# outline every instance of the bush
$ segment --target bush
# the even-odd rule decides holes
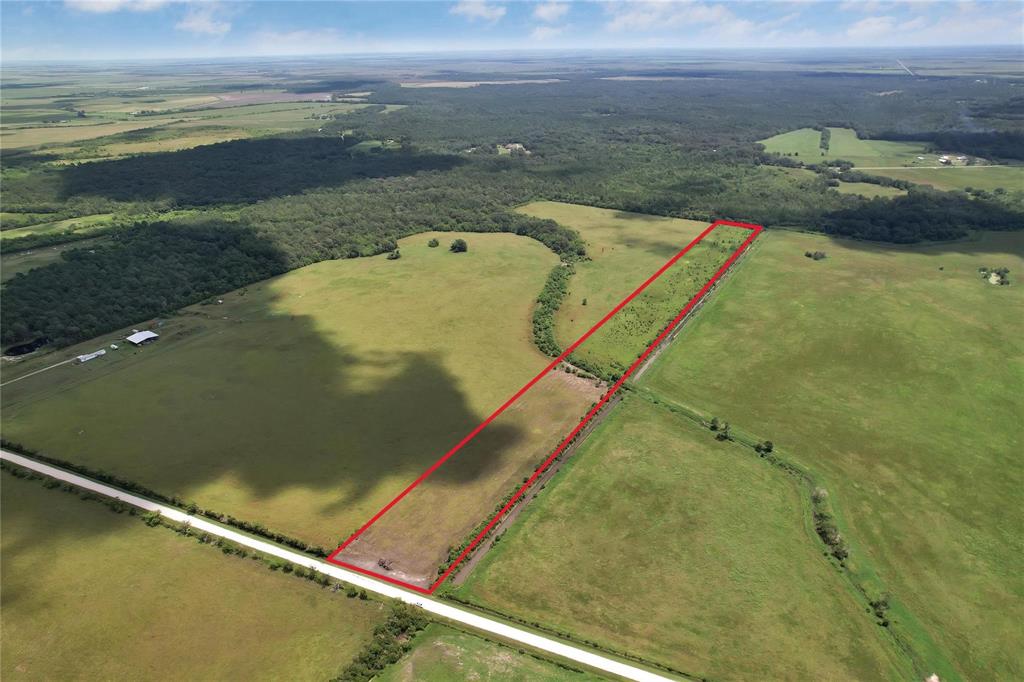
[[[435,238],[431,238],[428,242],[428,247],[434,248],[439,246],[439,240]]]
[[[451,244],[450,251],[455,253],[468,252],[468,245],[464,239],[459,238],[454,240]]]
[[[394,251],[390,252],[387,256],[387,260],[396,260],[402,257],[401,256],[399,249],[396,248]]]
[[[567,295],[569,278],[574,272],[571,266],[559,264],[550,273],[542,291],[538,297],[532,320],[534,343],[541,352],[550,357],[556,357],[560,355],[561,349],[554,335],[554,316]]]

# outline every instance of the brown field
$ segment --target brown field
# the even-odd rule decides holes
[[[549,373],[443,464],[446,476],[428,478],[377,521],[336,558],[378,572],[378,559],[384,558],[393,561],[390,576],[426,587],[436,579],[438,566],[445,560],[449,547],[458,545],[478,523],[490,517],[498,501],[515,488],[551,453],[604,391],[604,385],[556,370]]]

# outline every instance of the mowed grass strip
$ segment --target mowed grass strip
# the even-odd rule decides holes
[[[910,673],[825,557],[807,525],[804,501],[798,483],[738,446],[720,442],[685,419],[632,395],[600,426],[458,592],[469,600],[617,649],[631,652],[698,677],[723,680],[766,679],[909,679]]]
[[[1024,274],[1024,233],[987,233],[976,240],[922,247],[887,247],[804,234],[768,231],[761,236],[750,260],[643,378],[644,385],[677,401],[694,406],[777,443],[828,481],[831,495],[845,521],[854,574],[874,590],[890,589],[924,628],[894,620],[927,659],[932,638],[956,667],[942,678],[1017,679],[1024,677],[1024,630],[1024,474],[1018,454],[1024,450],[1024,289],[1013,273]],[[1011,286],[994,286],[980,276],[978,268],[1009,267]],[[824,261],[805,258],[805,250],[826,252]]]
[[[84,365],[66,365],[4,387],[4,437],[49,455],[118,474],[161,491],[331,549],[350,534],[548,363],[532,344],[531,318],[534,301],[557,257],[537,241],[509,234],[426,233],[400,241],[401,259],[379,257],[319,263],[220,297],[224,304],[196,305],[155,326],[161,340],[142,349],[131,349],[114,334],[16,365],[23,373],[81,353],[107,347],[107,355]],[[505,453],[494,452],[491,459],[463,469],[456,458],[434,475],[437,483],[485,489],[487,506],[495,503],[489,480]],[[446,246],[458,236],[468,241],[468,253],[452,254]],[[437,249],[426,246],[432,236],[443,242]]]
[[[224,556],[218,550],[160,528],[147,528],[138,518],[113,513],[104,506],[0,472],[2,488],[2,645],[2,678],[11,680],[98,679],[182,680],[187,679],[266,679],[321,680],[336,676],[371,638],[373,628],[387,616],[381,604],[332,594],[304,580],[269,571],[262,562]]]
[[[438,624],[431,624],[417,636],[411,651],[399,661],[385,669],[377,679],[381,682],[450,682],[454,680],[478,680],[482,682],[595,682],[603,678],[586,673],[569,670],[516,649]]]

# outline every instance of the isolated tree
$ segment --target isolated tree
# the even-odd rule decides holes
[[[465,240],[460,238],[461,239],[456,239],[452,242],[450,247],[450,251],[455,253],[459,253],[468,251],[468,246]]]
[[[438,247],[439,245],[439,240],[435,238],[433,238],[428,241],[428,246],[432,248]]]

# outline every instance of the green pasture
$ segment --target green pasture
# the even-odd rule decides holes
[[[417,636],[411,651],[399,661],[386,669],[375,679],[381,682],[450,682],[454,680],[477,680],[481,682],[595,682],[600,677],[566,669],[522,651],[438,624],[431,624]]]
[[[586,242],[590,260],[576,265],[568,296],[556,315],[556,336],[563,347],[571,344],[706,228],[706,223],[554,202],[535,202],[519,208],[520,212],[539,218],[550,219],[579,232]],[[707,278],[690,292],[691,282],[674,281],[676,286],[670,287],[673,275],[688,276],[706,270],[709,262],[703,248],[695,250],[649,289],[650,295],[628,307],[581,347],[579,355],[603,366],[627,366],[656,334],[685,304]]]
[[[103,506],[57,490],[46,490],[40,481],[26,481],[0,472],[2,489],[2,613],[1,674],[7,680],[104,679],[256,679],[325,680],[338,674],[369,641],[374,627],[388,615],[383,605],[328,592],[310,582],[268,570],[262,562],[224,556],[218,550],[160,528],[150,528],[127,514],[115,514]]]
[[[924,144],[915,142],[899,142],[880,140],[860,140],[853,129],[843,128],[829,128],[831,134],[828,151],[820,149],[821,133],[816,129],[804,128],[778,135],[759,141],[771,153],[794,156],[807,163],[819,163],[824,160],[840,159],[850,161],[857,167],[869,166],[938,165],[938,154],[926,153]],[[918,160],[917,156],[923,156],[925,160]]]
[[[812,128],[803,128],[791,131],[758,141],[765,146],[767,152],[780,154],[789,156],[793,155],[808,163],[818,163],[825,155],[820,147],[821,132]]]
[[[853,576],[875,596],[885,590],[914,617],[894,615],[893,626],[930,667],[943,666],[930,641],[936,643],[953,668],[936,670],[943,679],[1014,679],[1024,677],[1024,637],[1018,623],[1024,622],[1024,482],[1018,463],[1024,444],[1024,341],[1024,236],[1020,233],[987,233],[970,240],[919,247],[894,247],[768,230],[760,239],[751,258],[644,376],[643,385],[678,402],[700,408],[780,446],[825,480],[851,547]],[[1011,286],[993,286],[979,275],[979,268],[1009,267]],[[825,251],[825,260],[806,259],[805,251]]]
[[[908,168],[872,170],[871,173],[931,186],[941,190],[953,190],[970,188],[991,191],[1001,188],[1010,191],[1024,191],[1024,166],[956,166],[936,168]]]
[[[720,226],[705,237],[646,289],[611,318],[576,350],[571,357],[574,362],[588,368],[600,370],[602,374],[621,375],[682,309],[712,278],[716,272],[750,235],[750,231],[743,228]]]
[[[908,679],[913,675],[828,560],[808,524],[806,495],[799,483],[736,444],[717,442],[711,432],[638,396],[630,396],[590,437],[462,586],[459,593],[472,601],[572,635],[673,667],[692,677],[720,680],[777,679]]]
[[[39,235],[61,233],[84,233],[103,228],[110,224],[113,214],[105,213],[84,216],[62,220],[40,223],[29,226],[0,231],[0,240],[6,240],[33,235]]]
[[[117,344],[121,347],[85,365],[66,365],[4,386],[4,437],[55,457],[114,472],[155,489],[329,547],[346,537],[549,362],[533,347],[531,320],[534,301],[557,257],[535,240],[508,234],[427,233],[401,240],[401,259],[371,258],[321,262],[219,297],[223,304],[195,305],[161,321],[140,321],[137,328],[154,328],[161,340],[141,349],[128,348],[119,333],[5,366],[4,381],[76,355]],[[456,459],[433,478],[449,505],[492,508],[498,486],[518,467],[534,466],[533,454],[515,449],[530,440],[520,425],[508,424],[494,430],[488,459]],[[467,240],[469,252],[454,255],[445,246],[457,236]],[[452,508],[450,516],[462,522],[473,515],[464,508]],[[563,405],[565,391],[550,391],[551,405]],[[428,248],[429,238],[441,239],[441,248]],[[545,414],[543,403],[529,408]]]

